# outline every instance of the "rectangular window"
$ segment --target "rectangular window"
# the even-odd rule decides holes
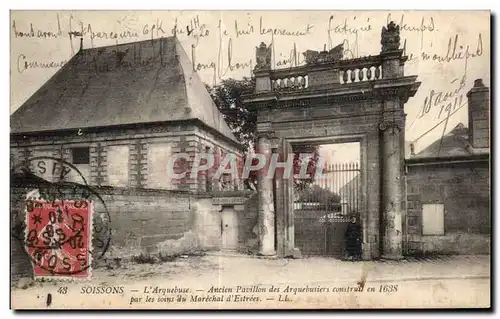
[[[422,235],[444,235],[444,204],[422,204]]]
[[[90,156],[89,147],[76,147],[71,149],[72,157],[72,163],[75,164],[90,164]]]
[[[79,147],[74,147],[70,148],[70,153],[71,157],[70,162],[76,167],[79,172],[83,177],[85,179],[86,183],[90,183],[90,148],[81,146]],[[83,183],[82,177],[75,171],[71,171],[69,174],[64,176],[63,179],[77,183]]]
[[[171,176],[169,176],[167,168],[169,161],[171,153],[171,148],[170,144],[164,143],[156,143],[148,145],[147,163],[148,171],[148,177],[147,182],[148,188],[169,189],[171,186]]]
[[[116,146],[109,146],[107,149],[107,167],[108,185],[112,186],[123,187],[128,186],[129,168],[129,145],[118,145]]]

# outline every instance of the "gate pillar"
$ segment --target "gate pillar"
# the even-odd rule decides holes
[[[294,200],[293,197],[294,188],[293,175],[293,170],[284,169],[276,169],[275,188],[275,194],[276,212],[275,216],[276,220],[276,252],[279,257],[295,257],[300,256],[300,251],[295,246],[295,241],[293,205]],[[277,153],[279,156],[279,161],[282,163],[289,163],[293,165],[294,154],[291,144],[284,138],[277,139]]]
[[[382,135],[382,192],[383,196],[382,207],[382,258],[393,259],[403,259],[403,251],[402,247],[403,235],[402,222],[404,214],[403,205],[404,184],[402,180],[402,175],[404,156],[404,138],[405,122],[404,105],[408,97],[415,93],[409,94],[408,88],[396,87],[397,82],[404,79],[404,63],[407,58],[403,56],[404,49],[400,50],[399,26],[396,26],[394,22],[390,22],[382,31],[381,43],[382,47],[380,55],[382,62],[383,77],[393,83],[394,87],[384,90],[382,101],[382,121],[379,125]]]
[[[270,133],[266,132],[264,133],[259,133],[257,143],[257,153],[264,155],[266,162],[265,168],[258,170],[258,202],[259,208],[258,212],[259,246],[259,255],[268,256],[276,255],[275,244],[275,217],[273,191],[273,179],[267,173],[272,151],[270,136]]]
[[[402,176],[401,167],[401,140],[400,136],[403,126],[400,121],[394,120],[390,120],[381,122],[379,127],[383,133],[383,146],[382,159],[383,163],[382,172],[383,176],[382,180],[383,202],[383,225],[385,226],[383,232],[383,242],[382,257],[390,259],[399,259],[403,258],[402,249],[402,219],[403,213],[401,204],[403,197],[403,192],[401,180]]]

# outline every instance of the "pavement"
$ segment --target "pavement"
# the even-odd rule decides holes
[[[219,274],[223,276],[238,276],[242,271],[250,282],[260,282],[263,273],[275,283],[277,278],[285,278],[287,283],[291,280],[298,282],[332,282],[350,281],[366,273],[370,281],[396,281],[446,279],[485,279],[490,277],[490,255],[465,255],[421,257],[410,257],[397,261],[390,260],[378,261],[365,261],[353,262],[330,258],[314,257],[299,259],[262,259],[243,255],[223,253],[213,253],[206,258],[216,259],[219,266]]]

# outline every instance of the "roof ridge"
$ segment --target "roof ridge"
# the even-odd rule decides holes
[[[451,130],[447,133],[443,135],[439,138],[435,140],[426,147],[410,158],[433,157],[433,155],[438,149],[438,155],[434,156],[446,156],[446,150],[441,148],[444,145],[446,145],[446,149],[451,149],[450,142],[453,142],[453,147],[461,149],[464,153],[470,153],[467,145],[469,144],[468,135],[468,128],[464,124],[460,122]]]
[[[83,48],[75,53],[75,56],[79,52],[90,51],[108,48],[120,46],[122,46],[134,44],[139,44],[144,43],[164,40],[177,39],[175,36],[171,36],[165,37],[161,37],[153,38],[144,40],[128,42],[125,42],[117,44],[102,46]],[[174,43],[176,42],[175,40]]]

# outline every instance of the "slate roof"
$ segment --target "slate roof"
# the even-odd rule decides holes
[[[469,132],[468,128],[463,125],[465,124],[459,123],[455,128],[448,133],[443,136],[442,139],[437,140],[427,147],[415,155],[411,156],[412,159],[420,158],[437,157],[464,156],[471,155],[472,152],[469,140]]]
[[[237,141],[221,114],[215,105],[181,45],[175,37],[171,37],[81,50],[19,108],[11,116],[11,133],[23,133],[111,126],[120,125],[197,119],[234,141]]]

